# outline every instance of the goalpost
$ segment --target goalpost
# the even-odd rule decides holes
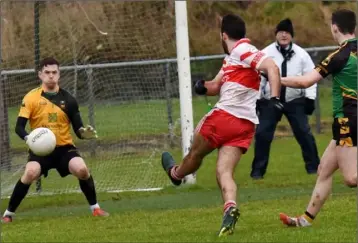
[[[175,1],[176,30],[177,54],[178,63],[178,67],[180,103],[181,126],[182,142],[182,152],[183,156],[187,155],[190,149],[193,136],[193,118],[192,97],[191,80],[190,59],[188,31],[187,8],[186,1]],[[196,177],[195,173],[185,177],[184,182],[188,184],[194,184],[196,181]]]
[[[161,167],[160,158],[163,150],[174,151],[175,156],[179,159],[178,154],[186,155],[190,148],[193,135],[193,119],[190,63],[186,1],[148,2],[98,2],[83,1],[59,2],[47,1],[39,4],[39,42],[41,58],[52,55],[61,62],[61,86],[77,98],[84,123],[93,125],[97,129],[99,137],[97,141],[74,140],[95,178],[97,192],[130,190],[157,190],[170,184],[168,179]],[[39,82],[33,67],[34,39],[33,2],[1,2],[1,45],[2,55],[0,86],[0,108],[5,107],[0,114],[1,124],[8,122],[8,127],[1,125],[1,196],[9,196],[16,182],[22,174],[27,157],[26,146],[13,131],[22,97],[30,90],[38,86]],[[47,178],[42,181],[42,194],[70,193],[79,191],[78,182],[74,177],[60,178],[53,169]],[[186,177],[187,183],[195,183],[195,176]],[[8,153],[4,153],[6,146],[10,147]],[[35,185],[30,191],[35,193]]]

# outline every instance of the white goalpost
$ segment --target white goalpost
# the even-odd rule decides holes
[[[178,65],[178,70],[180,102],[181,131],[182,137],[182,151],[183,157],[188,154],[190,149],[193,136],[193,116],[191,79],[190,60],[189,44],[188,31],[187,8],[186,1],[175,1],[176,30],[177,55]],[[195,174],[186,176],[183,181],[188,184],[194,184],[196,181]]]
[[[138,191],[158,190],[171,184],[161,167],[160,159],[162,151],[172,151],[177,155],[185,156],[189,152],[193,136],[193,114],[187,13],[186,1],[131,2],[127,1],[110,2],[74,1],[45,1],[40,3],[39,28],[40,59],[49,56],[55,57],[61,64],[61,74],[60,85],[78,99],[84,123],[94,125],[100,138],[96,141],[86,141],[75,139],[75,143],[90,169],[95,181],[98,192]],[[14,132],[14,128],[22,98],[28,91],[39,86],[39,81],[34,70],[34,2],[1,1],[1,44],[0,107],[4,109],[0,112],[1,190],[1,197],[8,197],[17,181],[23,172],[27,159],[27,147]],[[55,170],[51,170],[48,177],[42,180],[42,195],[79,192],[78,182],[72,175],[62,179]],[[195,175],[190,175],[184,179],[186,183],[195,183]],[[30,190],[31,195],[36,193],[34,185]]]

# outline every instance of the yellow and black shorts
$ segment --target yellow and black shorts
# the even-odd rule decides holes
[[[357,117],[355,116],[351,116],[349,117],[339,118],[335,118],[333,123],[332,126],[333,139],[336,140],[336,145],[339,146],[343,146],[356,147],[357,145]]]

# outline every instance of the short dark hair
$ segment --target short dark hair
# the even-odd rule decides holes
[[[38,69],[40,72],[45,66],[52,65],[57,65],[58,67],[60,66],[58,61],[55,58],[51,57],[46,57],[48,58],[44,58],[40,63]]]
[[[244,38],[246,34],[246,28],[245,23],[241,17],[237,15],[231,14],[227,14],[229,15],[224,16],[222,20],[221,27],[221,33],[226,33],[230,39],[238,40]]]
[[[339,10],[338,10],[332,13],[332,24],[338,25],[337,26],[339,30],[342,34],[352,34],[355,32],[356,22],[356,16],[354,12],[350,10],[343,9]]]

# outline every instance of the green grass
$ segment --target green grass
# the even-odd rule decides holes
[[[19,208],[17,216],[13,224],[3,225],[2,232],[2,242],[149,242],[251,242],[354,242],[356,233],[356,195],[354,189],[347,188],[342,185],[342,177],[338,172],[334,178],[334,187],[332,195],[317,218],[313,227],[308,229],[291,229],[283,227],[278,219],[278,214],[282,211],[295,215],[304,211],[315,181],[315,176],[305,174],[299,147],[293,138],[286,137],[273,141],[270,164],[267,175],[263,181],[251,181],[249,174],[253,153],[252,149],[242,159],[235,174],[239,188],[239,202],[242,216],[234,236],[224,239],[217,239],[215,235],[221,222],[222,203],[215,179],[215,167],[216,151],[206,158],[198,174],[198,182],[196,186],[174,188],[170,185],[161,191],[149,192],[100,193],[98,197],[102,206],[112,214],[110,218],[91,218],[83,195],[77,194],[54,196],[28,197]],[[320,155],[330,140],[330,135],[320,135],[316,137]],[[168,180],[160,168],[159,156],[153,159],[157,170],[156,177],[167,184]],[[96,181],[100,181],[105,174],[111,171],[106,168],[105,172],[94,174]],[[180,158],[180,150],[172,150],[176,158]],[[4,211],[8,200],[3,200],[1,207]],[[116,181],[123,173],[118,170],[119,176],[111,180]],[[62,181],[55,179],[57,185],[61,185]],[[43,180],[53,180],[56,176]]]
[[[242,158],[235,174],[238,185],[238,200],[242,214],[235,235],[226,239],[219,239],[215,236],[221,223],[222,211],[222,202],[215,178],[215,169],[216,151],[209,155],[205,160],[198,174],[198,180],[196,186],[173,188],[160,165],[160,155],[163,149],[169,149],[178,160],[182,157],[180,148],[171,149],[167,146],[157,146],[158,141],[148,142],[154,140],[156,135],[167,133],[167,122],[165,102],[154,101],[138,104],[122,105],[106,107],[102,105],[96,107],[96,119],[97,127],[103,143],[97,150],[96,156],[91,156],[88,150],[82,152],[96,181],[99,203],[112,214],[109,218],[92,218],[83,196],[79,193],[65,194],[54,196],[33,196],[26,198],[19,208],[14,223],[2,226],[2,242],[202,242],[356,242],[356,191],[342,185],[343,178],[338,172],[335,176],[333,193],[315,221],[313,227],[305,229],[294,229],[283,227],[278,219],[278,214],[283,211],[295,215],[303,213],[309,200],[316,176],[306,174],[299,146],[293,137],[287,136],[277,136],[271,147],[270,164],[264,181],[252,181],[249,176],[253,154],[253,148]],[[44,192],[64,192],[78,188],[78,182],[72,177],[61,179],[55,171],[51,171],[48,178],[42,180]],[[117,147],[104,147],[106,142],[120,142],[130,138],[138,140],[147,139],[147,144],[139,148]],[[327,88],[321,92],[321,113],[323,121],[330,121],[331,104]],[[145,192],[104,193],[103,189],[126,189],[156,187],[164,187],[162,191]],[[2,172],[2,191],[11,187],[22,173]],[[195,124],[208,109],[203,98],[195,98],[193,104],[195,113]],[[314,136],[321,156],[331,137],[330,132]],[[179,119],[179,105],[177,100],[173,101],[174,119]],[[14,164],[23,164],[24,156],[19,154],[13,157]],[[21,150],[22,144],[13,137],[13,146]],[[9,199],[2,199],[1,211],[5,210]],[[10,112],[12,120],[16,119],[16,110]],[[287,126],[287,120],[282,120],[282,127]],[[83,116],[86,117],[86,109],[82,108]],[[175,130],[178,135],[180,126]],[[166,145],[162,140],[160,145]]]

